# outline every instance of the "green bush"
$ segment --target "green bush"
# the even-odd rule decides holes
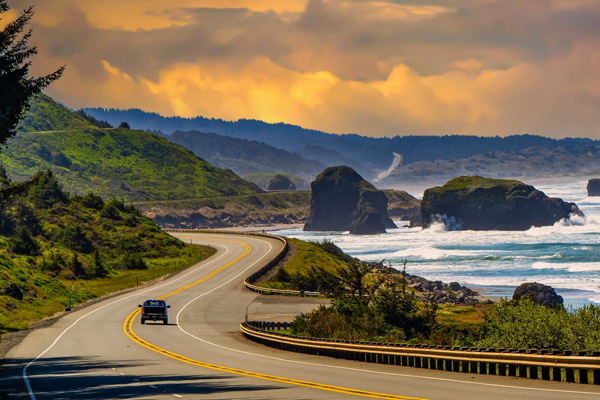
[[[588,305],[576,310],[560,308],[549,308],[538,304],[529,299],[523,299],[519,301],[509,301],[503,300],[488,311],[485,320],[482,331],[482,338],[476,345],[490,347],[519,348],[546,348],[578,350],[600,350],[600,307],[593,305]]]
[[[120,263],[124,269],[129,270],[144,270],[149,268],[146,263],[142,258],[142,257],[137,254],[131,254],[127,253],[123,255]]]
[[[40,248],[38,241],[33,237],[30,231],[26,228],[18,227],[12,237],[12,250],[16,253],[21,255],[25,255],[32,256],[37,254]]]

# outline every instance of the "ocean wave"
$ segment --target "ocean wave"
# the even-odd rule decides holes
[[[532,264],[531,268],[539,270],[541,269],[545,269],[564,270],[570,272],[591,272],[600,271],[600,263],[594,263],[590,262],[586,263],[561,263],[543,262],[539,261]]]
[[[437,232],[450,231],[454,231],[461,230],[463,223],[463,221],[452,216],[448,217],[447,215],[436,214],[431,216],[431,223],[427,229]]]

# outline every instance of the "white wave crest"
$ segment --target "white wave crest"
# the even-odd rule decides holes
[[[565,270],[569,272],[591,272],[600,271],[600,263],[561,263],[543,262],[539,261],[532,264],[532,269],[544,269]]]
[[[444,215],[437,214],[430,216],[430,224],[428,228],[426,228],[436,232],[447,231],[452,231],[461,230],[463,223],[463,221],[452,216],[448,217],[445,213]]]
[[[574,214],[570,214],[568,218],[564,218],[560,220],[554,224],[555,227],[562,226],[585,226],[587,222],[586,217],[582,215]]]

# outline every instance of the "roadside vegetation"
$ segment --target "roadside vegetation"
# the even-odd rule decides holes
[[[66,192],[50,170],[38,172],[25,192],[9,201],[0,211],[0,334],[28,328],[30,323],[51,315],[72,305],[109,293],[131,287],[192,265],[212,254],[212,250],[186,244],[161,231],[153,222],[143,216],[133,207],[118,200],[105,200],[91,193],[81,196]],[[16,186],[7,178],[4,168],[0,168],[1,189],[9,189]]]
[[[331,300],[331,306],[322,306],[313,312],[297,316],[291,326],[290,333],[299,336],[368,341],[417,343],[437,345],[500,348],[523,348],[600,351],[600,307],[590,305],[577,309],[559,307],[551,308],[540,305],[527,298],[516,301],[503,300],[492,305],[482,303],[471,305],[436,304],[418,295],[415,290],[406,286],[404,271],[399,271],[379,263],[365,263],[349,256],[331,242],[304,242],[294,239],[288,239],[295,248],[295,255],[272,276],[260,284],[264,287],[285,289],[319,291]]]

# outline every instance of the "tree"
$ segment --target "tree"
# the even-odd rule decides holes
[[[109,272],[105,265],[103,264],[99,251],[96,249],[93,254],[94,272],[94,276],[98,278],[102,278],[106,277],[109,273]]]
[[[82,277],[86,275],[86,272],[83,265],[78,256],[76,252],[72,253],[71,259],[69,263],[69,268],[73,273],[76,277]]]
[[[29,69],[32,62],[28,60],[37,53],[37,47],[28,47],[28,41],[32,34],[32,30],[24,31],[34,14],[33,7],[29,7],[14,21],[9,23],[0,32],[0,146],[4,146],[18,131],[21,123],[29,109],[32,98],[39,94],[54,81],[60,78],[64,71],[64,65],[49,75],[36,78],[29,76]],[[0,15],[7,12],[10,8],[5,0],[0,0]]]
[[[129,124],[126,122],[121,122],[119,126],[117,127],[121,128],[126,129],[131,129]]]

